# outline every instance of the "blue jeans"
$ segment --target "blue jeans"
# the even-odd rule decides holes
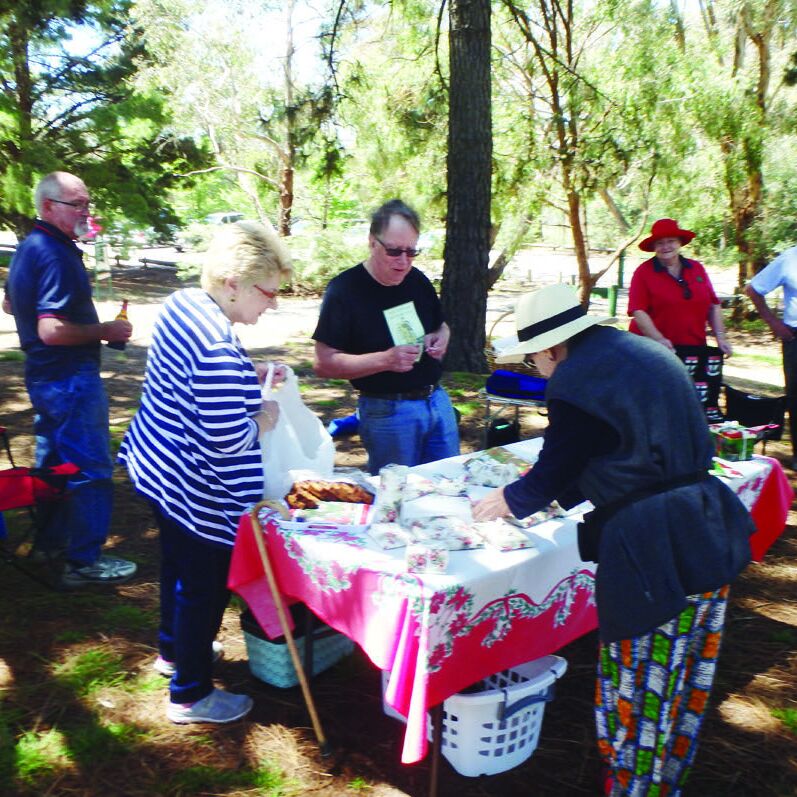
[[[160,569],[160,610],[159,651],[162,658],[175,663],[175,674],[170,683],[170,700],[174,703],[193,703],[205,697],[212,691],[212,644],[220,627],[230,594],[226,586],[233,547],[206,542],[163,513],[158,505],[152,503],[160,533],[161,564]]]
[[[86,364],[70,377],[56,381],[26,380],[26,386],[35,412],[34,427],[36,438],[36,467],[45,467],[71,461],[81,471],[69,480],[69,497],[64,503],[43,512],[43,522],[36,539],[36,546],[51,551],[65,550],[66,559],[79,566],[94,563],[99,557],[101,548],[107,538],[112,506],[112,480],[113,464],[110,452],[108,401],[97,364]]]
[[[358,406],[360,435],[369,457],[368,466],[371,474],[377,474],[384,465],[392,463],[412,466],[434,461],[459,454],[459,436],[455,414],[447,392],[439,386],[427,400],[392,400],[360,396]]]

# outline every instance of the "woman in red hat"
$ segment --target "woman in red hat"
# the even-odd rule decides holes
[[[673,351],[685,362],[696,383],[709,416],[715,411],[721,378],[722,355],[731,356],[732,348],[727,339],[719,301],[702,264],[681,255],[681,249],[695,237],[695,233],[681,228],[674,219],[658,219],[652,226],[651,234],[638,245],[642,251],[654,253],[654,257],[642,263],[633,274],[629,290],[628,314],[633,317],[630,327],[631,332],[651,338]],[[707,348],[707,323],[716,339],[719,351]]]

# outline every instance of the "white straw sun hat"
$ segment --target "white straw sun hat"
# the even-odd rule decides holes
[[[590,316],[580,303],[574,290],[569,286],[562,284],[554,284],[524,295],[518,301],[515,312],[517,333],[516,340],[509,342],[510,347],[501,351],[496,357],[496,363],[522,362],[524,355],[542,351],[563,342],[591,326],[609,321],[609,317]]]

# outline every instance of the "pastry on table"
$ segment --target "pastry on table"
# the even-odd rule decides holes
[[[372,504],[375,496],[361,485],[348,481],[335,481],[318,479],[295,481],[289,493],[285,497],[287,504],[293,509],[309,509],[316,508],[320,502],[335,501],[349,503]]]

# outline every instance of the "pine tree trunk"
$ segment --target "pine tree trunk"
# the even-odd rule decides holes
[[[445,364],[447,369],[483,373],[487,369],[484,353],[485,339],[487,282],[490,242],[492,129],[491,124],[491,82],[490,63],[491,51],[490,0],[450,0],[450,78],[447,177],[447,229],[441,297],[445,316],[452,333]]]

